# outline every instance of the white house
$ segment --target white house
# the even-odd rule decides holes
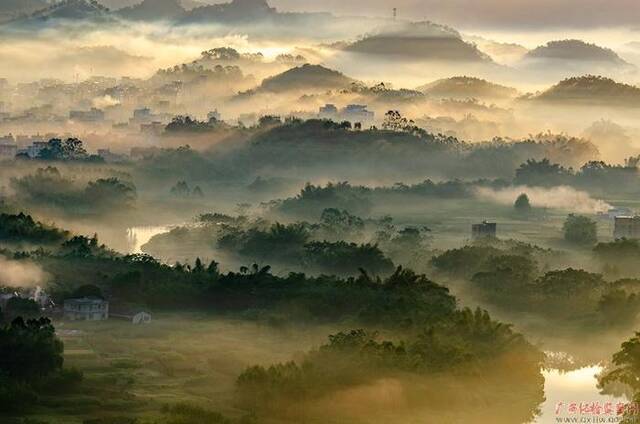
[[[70,320],[85,320],[94,321],[107,320],[109,317],[109,303],[105,300],[93,297],[85,297],[87,298],[73,299],[68,299],[64,301],[64,318]]]

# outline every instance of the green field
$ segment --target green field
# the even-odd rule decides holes
[[[246,414],[235,407],[233,397],[235,379],[247,366],[292,360],[298,354],[322,343],[333,330],[329,328],[316,328],[312,331],[302,328],[280,329],[244,321],[225,320],[204,315],[182,314],[156,314],[150,324],[135,326],[126,321],[112,320],[101,322],[55,322],[58,334],[65,344],[65,367],[76,367],[84,373],[84,380],[78,389],[67,395],[44,398],[44,406],[34,410],[31,417],[52,424],[77,424],[87,418],[129,416],[150,419],[158,417],[163,406],[184,402],[220,412],[227,416],[238,417]]]

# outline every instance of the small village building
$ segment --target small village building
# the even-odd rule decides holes
[[[107,320],[109,317],[109,303],[105,300],[94,297],[85,297],[87,298],[71,299],[64,300],[64,318],[70,320],[81,320],[96,321]]]
[[[493,238],[497,237],[497,224],[494,222],[484,221],[479,224],[472,224],[472,239]]]
[[[620,239],[624,238],[629,239],[640,239],[640,216],[616,216],[614,219],[614,239]]]

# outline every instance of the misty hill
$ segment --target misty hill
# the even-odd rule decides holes
[[[611,79],[599,76],[588,75],[585,76],[569,78],[562,81],[540,94],[533,97],[533,100],[539,101],[556,102],[583,104],[600,104],[620,106],[640,106],[640,88],[630,85],[617,82]]]
[[[28,14],[44,8],[48,6],[47,2],[43,0],[2,0],[0,3],[0,20],[8,19],[17,17],[21,15]]]
[[[265,79],[259,87],[260,91],[276,92],[299,91],[336,90],[348,87],[356,81],[337,71],[329,69],[319,65],[306,64],[299,67],[293,68],[278,75]]]
[[[222,22],[234,22],[263,20],[277,15],[277,11],[268,4],[266,0],[233,0],[227,3],[208,5],[194,8],[187,13],[184,18],[184,22],[189,23]]]
[[[180,0],[180,3],[183,8],[187,10],[191,10],[197,7],[205,6],[203,5],[205,4],[201,2],[196,0]]]
[[[515,98],[518,94],[517,89],[489,82],[485,80],[477,78],[464,76],[457,76],[451,78],[441,79],[417,88],[418,91],[430,96],[448,98],[479,98],[500,99]]]
[[[451,28],[429,22],[420,22],[395,25],[384,29],[376,34],[372,34],[346,46],[345,51],[375,55],[390,56],[397,56],[417,60],[448,61],[479,62],[492,63],[491,57],[480,51],[474,44],[465,42],[457,31]]]
[[[609,63],[615,65],[629,65],[612,50],[579,40],[571,39],[571,40],[550,41],[546,45],[538,47],[530,51],[525,55],[524,59],[532,59],[536,60],[543,59],[548,59],[570,61],[584,61]]]
[[[141,3],[141,0],[99,0],[101,4],[102,4],[108,7],[112,10],[116,10],[133,7]],[[204,6],[204,3],[196,0],[179,0],[180,5],[186,10],[190,10],[196,7]]]
[[[110,14],[109,9],[102,5],[97,0],[62,0],[62,1],[54,3],[33,13],[28,18],[24,18],[17,20],[20,22],[38,21],[60,19],[77,20],[104,20],[110,18]]]
[[[124,18],[134,20],[152,21],[157,20],[175,20],[185,16],[186,10],[179,0],[143,0],[142,2],[133,6],[118,10],[117,14]]]

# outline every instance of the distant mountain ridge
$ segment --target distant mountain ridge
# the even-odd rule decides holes
[[[132,6],[120,9],[116,12],[118,15],[126,19],[147,21],[160,20],[175,20],[184,17],[187,11],[180,0],[142,0],[142,2]]]
[[[343,89],[349,87],[355,80],[346,76],[340,72],[318,65],[305,64],[299,67],[294,68],[264,80],[258,89],[260,91],[266,91],[275,93],[289,91],[317,89],[315,90],[330,90]]]
[[[640,88],[632,85],[617,82],[609,78],[591,75],[584,75],[586,76],[567,78],[545,91],[531,98],[533,101],[556,102],[595,105],[626,106],[640,107]]]
[[[572,61],[580,61],[607,62],[613,64],[624,64],[629,65],[620,56],[611,49],[602,47],[595,44],[587,43],[581,40],[572,39],[567,40],[551,41],[530,51],[525,55],[524,59],[548,59]]]
[[[34,3],[38,6],[28,10],[28,16],[23,12],[19,18],[17,14],[10,15],[5,21],[18,24],[36,20],[40,21],[57,19],[78,20],[115,19],[123,19],[135,21],[146,21],[169,20],[177,24],[202,24],[213,23],[226,25],[239,24],[247,24],[257,22],[268,22],[278,25],[309,23],[320,23],[324,19],[334,19],[333,15],[326,13],[281,13],[275,8],[270,6],[267,0],[232,0],[226,3],[209,4],[194,0],[138,0],[134,2],[127,0],[112,0],[107,2],[116,6],[118,10],[112,11],[101,3],[106,0],[63,0],[49,4],[42,0],[23,0],[27,2],[44,2],[44,8],[42,3]],[[5,0],[14,2],[19,0]]]
[[[417,88],[418,91],[431,96],[457,98],[477,98],[500,99],[514,98],[518,95],[518,91],[514,88],[497,84],[478,78],[463,76],[457,76],[455,77],[441,79]]]
[[[2,0],[0,3],[0,15],[17,16],[26,13],[30,13],[38,10],[43,9],[49,5],[45,0]]]
[[[344,50],[349,52],[387,56],[396,56],[420,60],[478,62],[493,63],[492,59],[486,54],[480,51],[475,44],[465,42],[457,31],[449,27],[429,22],[420,22],[416,23],[409,23],[395,24],[381,30],[377,33],[368,35],[346,46]]]
[[[42,21],[58,19],[75,20],[106,20],[112,17],[109,9],[101,4],[96,0],[63,0],[51,4],[41,9],[39,9],[26,16],[21,17],[16,20],[19,22]]]

